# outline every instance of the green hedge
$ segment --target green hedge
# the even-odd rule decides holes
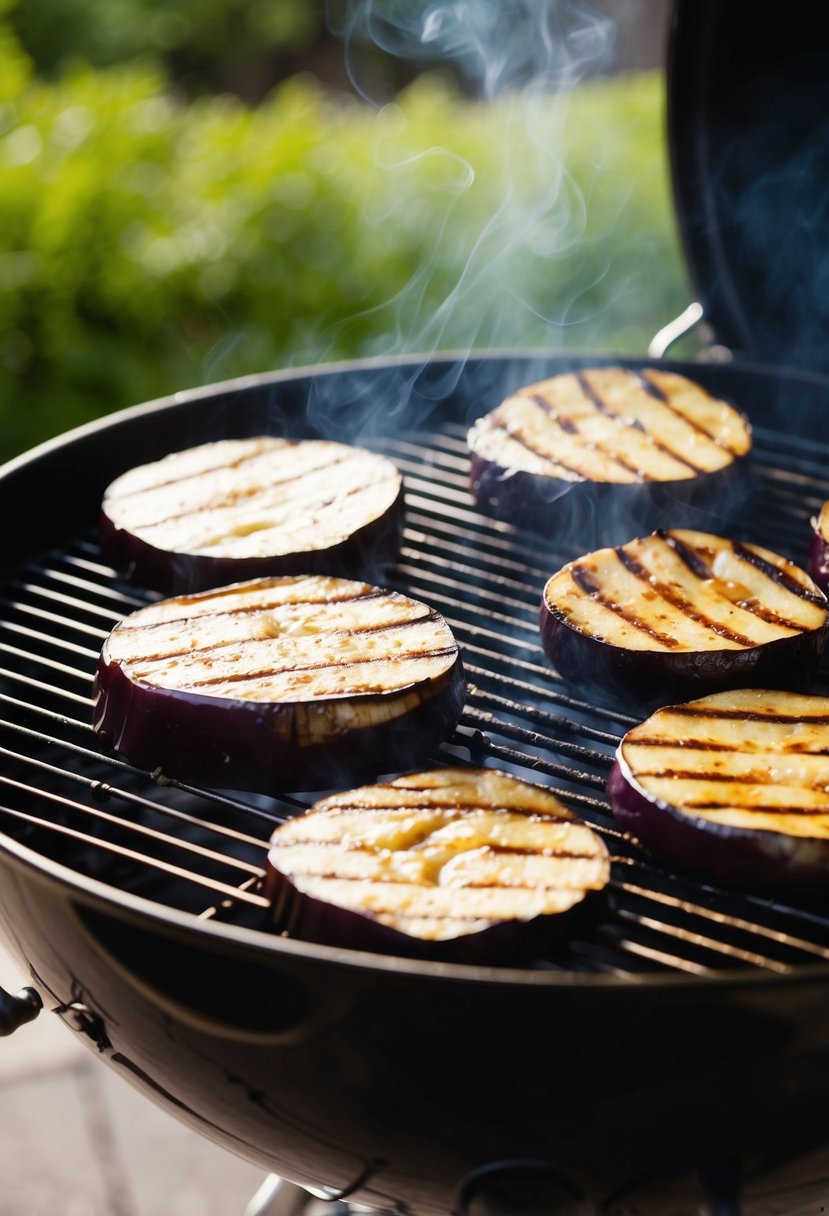
[[[651,334],[688,302],[663,163],[661,78],[647,76],[586,85],[568,97],[510,96],[486,107],[457,97],[426,76],[380,113],[326,93],[309,77],[290,79],[255,109],[224,95],[184,104],[159,72],[143,66],[97,72],[84,67],[50,84],[37,80],[15,41],[0,28],[0,450],[6,456],[89,418],[181,388],[259,370],[369,354],[514,346],[642,352]]]

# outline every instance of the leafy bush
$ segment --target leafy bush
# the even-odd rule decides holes
[[[77,0],[3,0],[8,6],[10,24],[42,76],[53,78],[81,63],[100,68],[140,59],[158,60],[191,91],[218,91],[238,85],[248,96],[266,71],[288,70],[326,37],[323,8],[306,0],[167,0],[85,0],[81,11]]]
[[[647,76],[590,84],[567,96],[510,95],[486,106],[460,98],[427,76],[379,112],[327,93],[309,77],[291,78],[254,109],[224,95],[185,105],[173,97],[162,73],[144,65],[103,72],[80,67],[53,83],[33,79],[27,58],[0,25],[0,442],[5,455],[115,408],[193,385],[260,370],[370,354],[517,346],[642,353],[651,334],[685,305],[688,297],[674,230],[662,153],[661,77]]]

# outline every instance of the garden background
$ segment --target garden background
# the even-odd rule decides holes
[[[661,42],[665,5],[625,0],[589,7],[577,0],[417,3],[395,0],[90,0],[0,0],[0,460],[83,421],[178,390],[243,374],[360,356],[516,347],[643,354],[652,335],[691,300],[676,234],[665,153]]]

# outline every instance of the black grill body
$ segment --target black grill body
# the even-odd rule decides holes
[[[479,358],[381,361],[260,377],[188,393],[118,414],[15,461],[0,475],[0,506],[9,521],[0,627],[3,768],[0,777],[0,930],[44,999],[93,1049],[152,1098],[211,1138],[277,1174],[382,1208],[431,1216],[460,1210],[480,1169],[541,1170],[586,1203],[609,1212],[687,1211],[689,1194],[740,1193],[743,1213],[764,1212],[784,1194],[788,1216],[820,1195],[829,1145],[829,906],[782,904],[756,894],[719,889],[661,867],[617,831],[603,789],[619,737],[639,718],[636,705],[598,705],[562,683],[543,658],[535,620],[543,582],[575,552],[564,538],[545,538],[481,517],[467,488],[466,426],[515,387],[563,370],[612,360],[556,360],[530,354],[491,354]],[[274,822],[312,803],[312,795],[271,791],[248,796],[184,786],[103,755],[91,729],[91,682],[100,645],[113,623],[152,594],[123,582],[99,557],[96,522],[102,490],[124,468],[206,439],[263,432],[357,440],[395,458],[406,480],[407,524],[401,556],[385,583],[429,602],[447,617],[462,645],[470,690],[461,724],[433,762],[483,763],[547,784],[605,837],[613,856],[612,892],[597,917],[529,967],[512,969],[430,964],[301,944],[271,934],[259,884]],[[804,563],[811,517],[829,494],[829,380],[760,366],[672,365],[747,411],[756,430],[752,493],[729,532]],[[813,689],[827,691],[824,670]]]

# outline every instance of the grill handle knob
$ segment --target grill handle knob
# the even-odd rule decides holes
[[[7,1036],[11,1034],[21,1026],[33,1020],[38,1014],[42,1008],[42,1001],[36,990],[30,987],[24,987],[15,995],[10,994],[0,987],[0,1036]]]

